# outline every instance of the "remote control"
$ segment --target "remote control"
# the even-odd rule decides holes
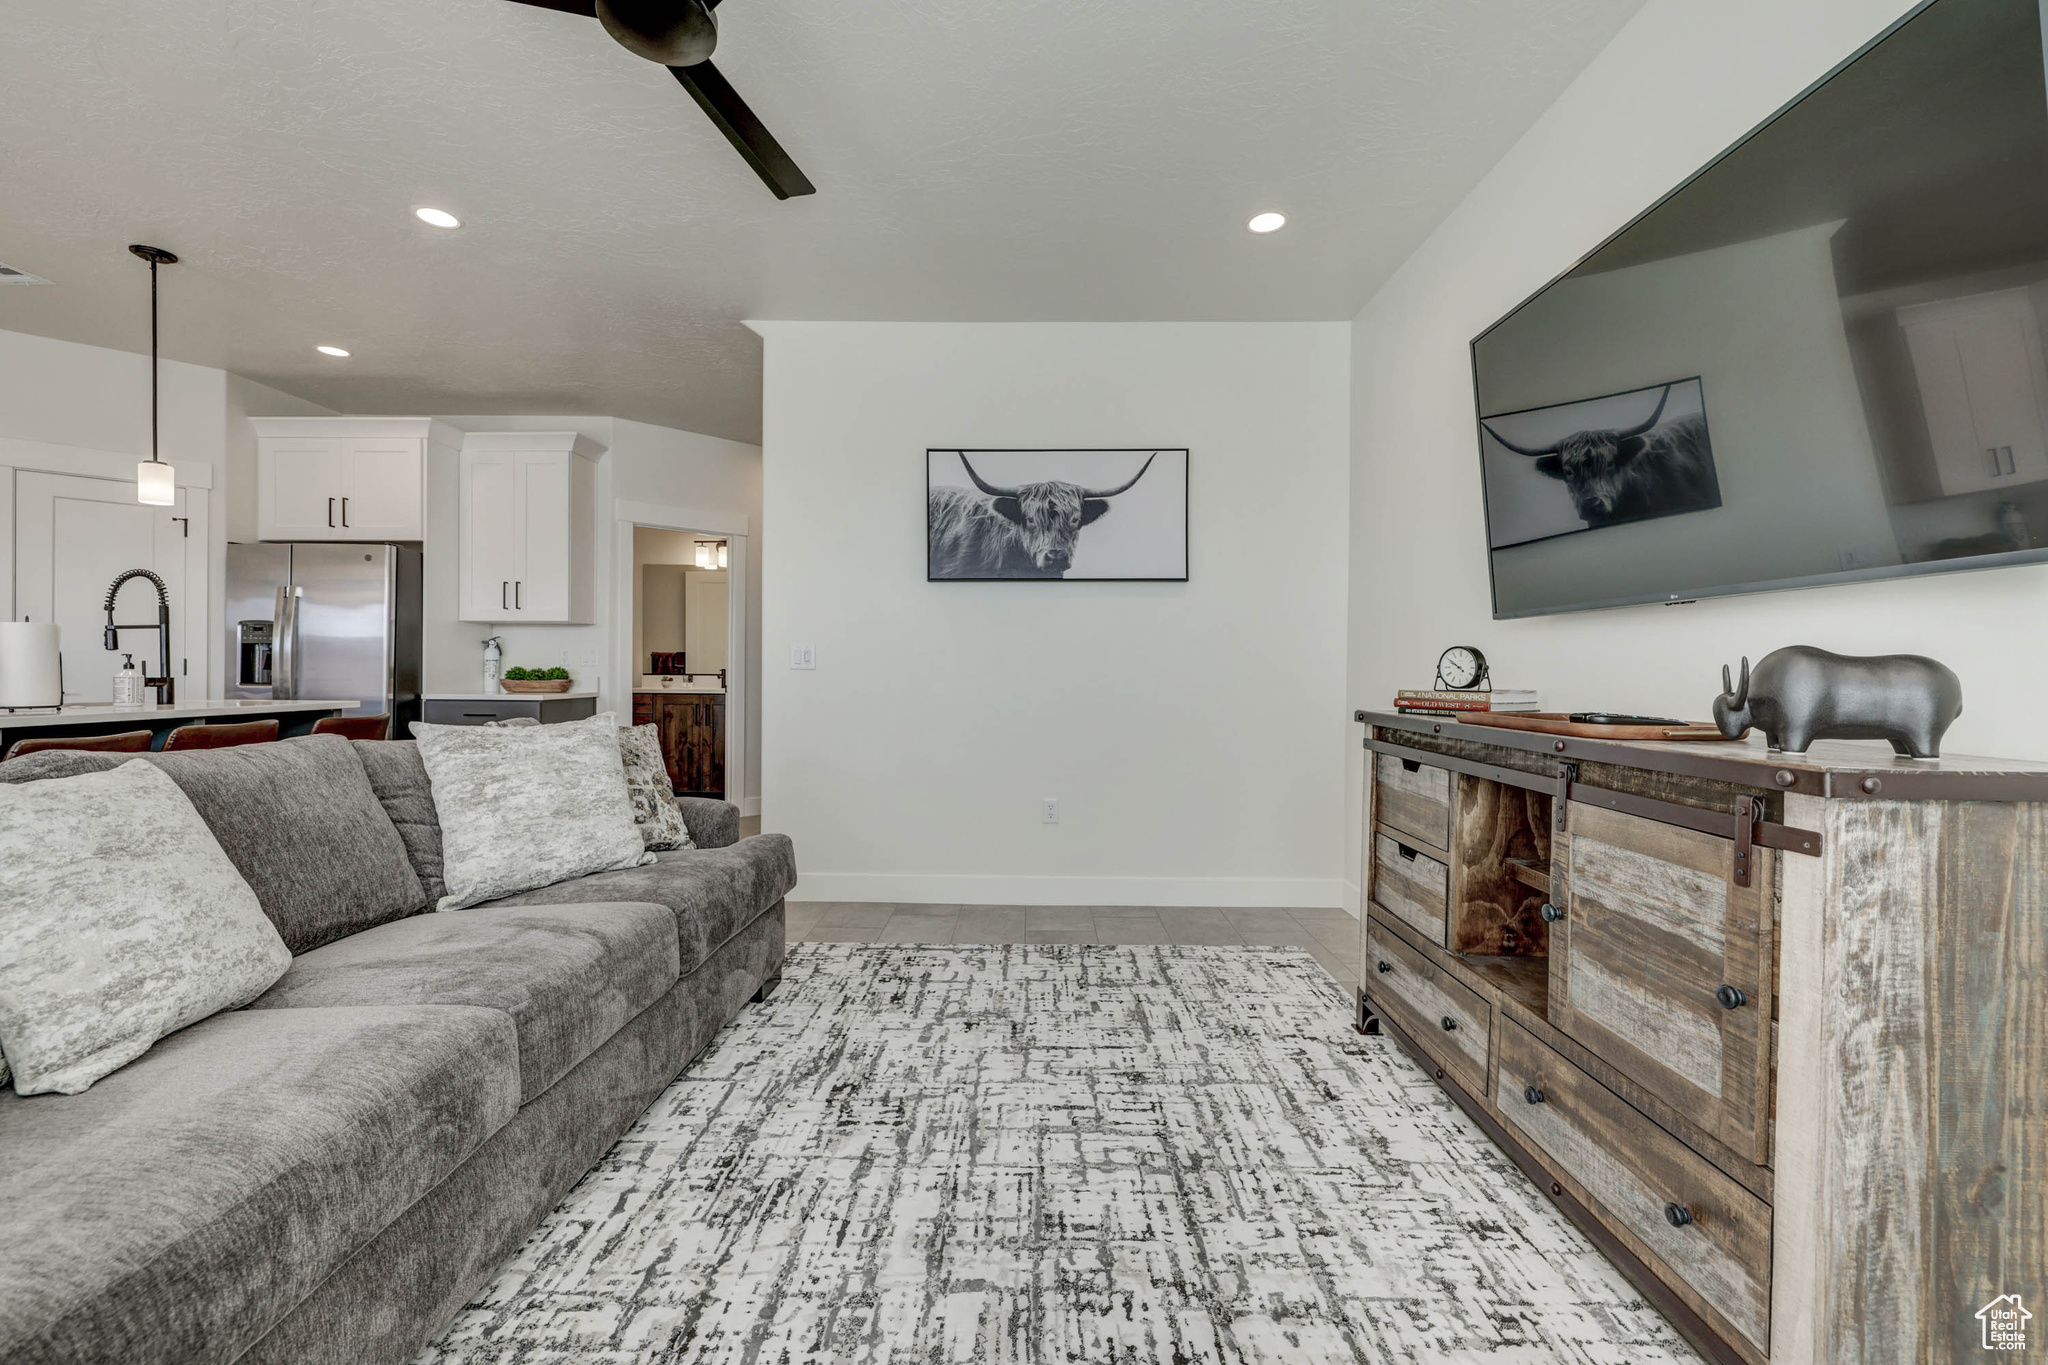
[[[1687,726],[1688,722],[1667,718],[1597,712],[1570,714],[1568,718],[1571,723],[1601,725],[1636,725]]]

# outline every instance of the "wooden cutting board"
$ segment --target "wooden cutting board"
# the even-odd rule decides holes
[[[1453,717],[1443,716],[1436,719],[1453,719],[1461,723],[1586,738],[1641,741],[1708,741],[1729,742],[1713,724],[1701,722],[1674,726],[1652,725],[1601,725],[1572,722],[1566,713],[1511,713],[1469,712]]]

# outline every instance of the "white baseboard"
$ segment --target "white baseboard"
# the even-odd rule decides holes
[[[849,873],[803,873],[788,898],[793,901],[874,902],[921,904],[1074,906],[1078,905],[1170,907],[1205,906],[1239,908],[1286,907],[1352,909],[1345,898],[1346,883],[1339,879],[1283,878],[1194,878],[1007,876]]]
[[[742,817],[757,817],[761,815],[761,798],[757,796],[750,796],[742,799],[739,804]]]
[[[1343,884],[1343,898],[1342,905],[1354,918],[1361,917],[1362,897],[1360,887],[1356,883],[1346,880]]]

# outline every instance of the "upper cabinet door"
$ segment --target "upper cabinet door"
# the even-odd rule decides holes
[[[521,454],[520,459],[524,560],[522,571],[515,581],[514,601],[525,619],[555,622],[570,620],[571,516],[570,462],[576,458],[566,452]]]
[[[461,576],[462,619],[474,621],[496,622],[518,620],[523,614],[513,603],[514,584],[525,574],[524,500],[520,457],[515,454],[464,455],[461,476]]]
[[[1569,805],[1568,916],[1551,930],[1551,1014],[1558,1027],[1741,1155],[1760,1163],[1768,1156],[1774,943],[1772,850],[1756,846],[1749,886],[1734,881],[1732,840],[1574,801]]]
[[[259,441],[259,538],[266,540],[328,540],[344,538],[340,523],[343,488],[343,441],[333,438],[278,439]]]
[[[1911,353],[1941,489],[1949,495],[2014,486],[2048,478],[2048,374],[2029,290],[2017,289],[1901,308],[1897,314]]]
[[[422,441],[408,437],[355,438],[342,441],[340,529],[345,540],[422,540]]]

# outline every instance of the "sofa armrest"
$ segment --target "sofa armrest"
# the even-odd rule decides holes
[[[700,848],[720,848],[735,844],[739,838],[740,810],[735,804],[711,798],[679,796],[676,799],[693,842]]]

